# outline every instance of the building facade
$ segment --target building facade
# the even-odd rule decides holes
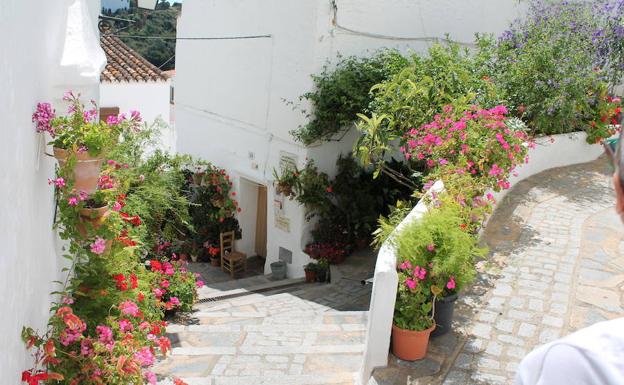
[[[186,0],[178,26],[178,37],[224,37],[228,39],[194,40],[179,40],[176,53],[176,111],[177,149],[207,159],[228,170],[233,176],[243,211],[240,216],[243,237],[236,246],[249,254],[257,254],[258,229],[266,228],[266,273],[271,262],[282,259],[288,263],[288,276],[293,277],[303,276],[303,267],[309,260],[303,249],[310,240],[309,232],[314,224],[306,222],[304,208],[276,193],[273,185],[273,171],[285,162],[295,162],[301,168],[307,158],[313,159],[322,171],[333,174],[335,162],[339,155],[350,151],[356,132],[351,132],[340,141],[309,147],[294,142],[289,132],[307,121],[302,111],[310,107],[304,103],[294,110],[287,102],[299,103],[299,97],[313,87],[310,75],[320,72],[323,66],[338,55],[365,55],[379,48],[390,47],[404,51],[424,52],[433,41],[446,35],[458,42],[471,42],[475,32],[501,33],[522,11],[523,5],[514,0],[427,1],[423,0],[314,0],[305,2],[284,0]]]
[[[44,153],[50,152],[42,135],[36,133],[31,117],[38,101],[51,101],[59,112],[67,109],[60,98],[68,88],[81,93],[85,98],[98,100],[99,74],[105,62],[104,54],[99,47],[96,25],[100,7],[99,0],[35,0],[26,2],[21,0],[5,0],[0,18],[0,31],[6,36],[20,38],[5,38],[0,43],[0,81],[3,91],[0,97],[0,132],[4,138],[0,143],[0,160],[3,165],[0,171],[0,180],[4,186],[0,203],[0,263],[2,302],[5,311],[0,320],[0,385],[19,385],[21,372],[32,365],[32,359],[20,336],[23,325],[42,331],[46,329],[52,297],[50,293],[59,287],[52,281],[65,279],[62,270],[67,261],[63,256],[62,244],[53,227],[55,209],[54,190],[47,183],[47,179],[54,176],[55,160]]]

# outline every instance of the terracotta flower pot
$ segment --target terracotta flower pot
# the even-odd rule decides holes
[[[220,265],[220,261],[219,258],[211,258],[211,265],[217,267]]]
[[[305,270],[305,279],[307,283],[311,283],[315,282],[316,278],[316,271],[312,270]]]
[[[430,335],[435,328],[435,323],[429,328],[422,331],[415,331],[402,329],[393,324],[392,329],[392,351],[394,355],[400,359],[408,361],[413,361],[421,359],[426,356]]]
[[[79,213],[80,217],[80,222],[77,227],[80,234],[84,237],[88,237],[88,225],[85,224],[89,223],[95,231],[105,222],[110,213],[108,206],[97,208],[86,208],[80,209]]]
[[[84,152],[80,153],[76,153],[76,162],[73,169],[74,187],[77,191],[83,191],[89,194],[96,192],[101,167],[103,162],[103,158],[93,157],[88,154],[88,152]],[[63,167],[69,155],[68,151],[55,147],[53,148],[54,156],[58,161],[60,166]]]

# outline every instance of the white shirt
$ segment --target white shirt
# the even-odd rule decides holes
[[[601,322],[580,330],[568,336],[535,349],[523,359],[516,374],[515,385],[624,385],[624,317],[610,321]]]

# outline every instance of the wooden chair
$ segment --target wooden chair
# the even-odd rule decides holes
[[[232,278],[234,278],[235,273],[241,271],[246,272],[247,266],[247,255],[244,253],[235,251],[234,247],[235,235],[234,231],[220,233],[221,259],[221,269],[225,272],[229,272]]]

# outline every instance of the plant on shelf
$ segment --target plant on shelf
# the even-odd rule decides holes
[[[465,231],[459,203],[449,201],[439,207],[427,212],[418,220],[406,224],[392,240],[402,261],[399,265],[399,270],[404,274],[424,277],[428,274],[427,281],[431,286],[432,293],[436,295],[435,312],[435,317],[438,328],[435,335],[445,334],[450,329],[453,312],[453,304],[459,292],[474,280],[476,274],[475,263],[475,257],[484,257],[486,250],[478,247],[476,238]],[[423,273],[425,267],[428,273]]]

